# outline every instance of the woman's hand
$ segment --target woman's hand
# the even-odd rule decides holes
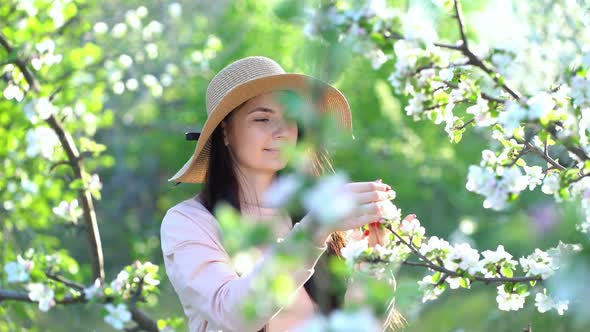
[[[315,237],[320,243],[324,243],[330,234],[336,231],[345,231],[351,229],[359,228],[364,225],[379,222],[382,218],[386,218],[396,212],[395,207],[391,202],[393,192],[390,186],[378,180],[370,182],[359,182],[347,183],[342,190],[346,191],[351,195],[353,200],[357,205],[357,209],[349,216],[337,222],[327,225],[321,224],[319,228],[314,231]]]

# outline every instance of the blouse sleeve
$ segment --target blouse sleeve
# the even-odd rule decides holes
[[[279,304],[273,304],[271,310],[266,310],[261,314],[257,312],[256,317],[247,319],[242,315],[242,305],[254,295],[259,281],[271,277],[272,266],[279,252],[293,242],[298,232],[303,231],[298,222],[281,243],[275,243],[248,273],[239,277],[230,262],[230,258],[221,243],[216,219],[208,212],[193,213],[187,214],[171,208],[164,217],[161,228],[161,236],[166,272],[184,307],[191,307],[193,312],[226,331],[258,331],[277,313],[282,309]],[[313,274],[315,265],[327,246],[318,247],[309,242],[305,246],[310,250],[303,250],[302,265],[289,264],[283,271],[292,277],[295,284],[295,290],[302,286]],[[265,294],[270,295],[270,288]]]

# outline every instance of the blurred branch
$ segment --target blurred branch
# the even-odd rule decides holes
[[[132,315],[132,319],[136,322],[141,329],[151,332],[158,332],[157,322],[153,320],[142,311],[133,305],[130,305],[129,309]],[[23,291],[7,290],[0,289],[0,304],[2,301],[9,300],[33,303],[37,302],[30,299],[28,293]],[[69,295],[60,300],[55,300],[56,304],[66,305],[73,304],[86,303],[88,302],[83,295],[81,296],[73,296]]]
[[[25,62],[17,57],[13,63],[20,69],[29,85],[35,92],[39,92],[40,88],[37,82],[27,67]],[[5,49],[6,49],[9,54],[15,52],[14,48],[10,44],[0,31],[0,45]]]

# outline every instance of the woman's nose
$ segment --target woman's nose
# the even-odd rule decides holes
[[[289,131],[292,126],[296,126],[296,124],[294,121],[285,119],[286,118],[280,118],[282,119],[277,120],[275,124],[275,128],[274,128],[273,132],[275,136],[279,136],[277,135],[283,136]]]

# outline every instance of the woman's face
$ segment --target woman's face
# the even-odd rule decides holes
[[[224,130],[224,140],[241,168],[257,172],[265,172],[273,174],[285,167],[287,163],[286,158],[281,155],[281,146],[294,146],[297,141],[298,130],[296,122],[286,120],[284,112],[284,106],[278,101],[279,92],[271,92],[254,97],[246,102],[243,106],[233,112],[229,123],[221,123]]]

